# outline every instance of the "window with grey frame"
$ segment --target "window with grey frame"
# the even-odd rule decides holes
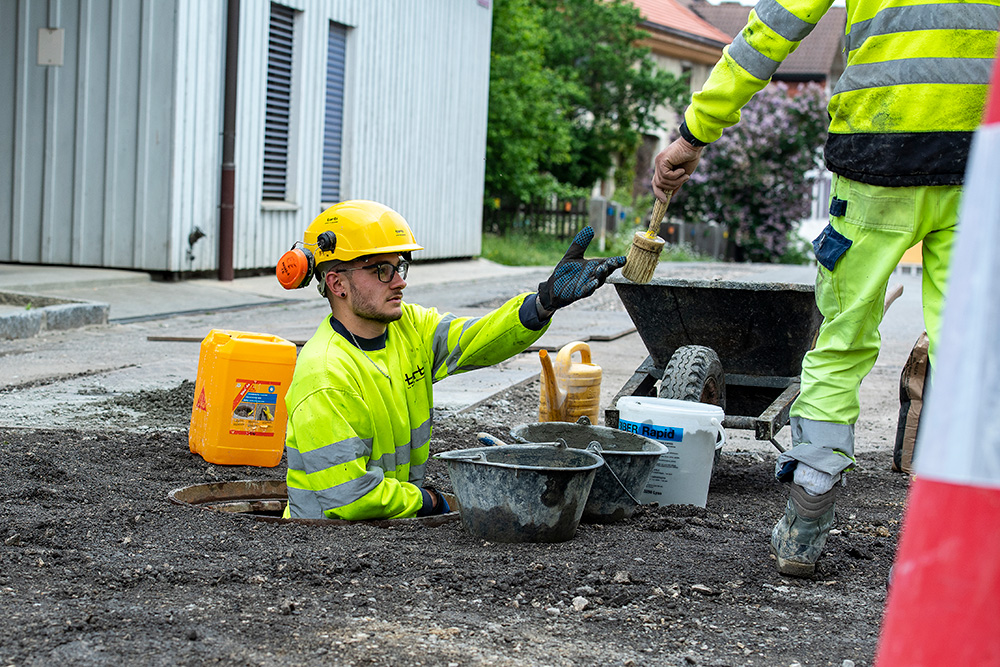
[[[347,27],[331,21],[328,36],[323,151],[322,164],[321,201],[325,204],[332,204],[341,200],[341,164],[343,113],[344,109]]]
[[[284,201],[288,199],[288,175],[293,79],[293,57],[295,10],[283,5],[271,2],[270,9],[264,140],[264,153],[262,183],[262,199]]]

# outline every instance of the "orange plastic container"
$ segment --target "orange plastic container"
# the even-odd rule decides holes
[[[296,358],[296,345],[274,335],[212,329],[201,343],[194,402],[189,432],[189,448],[207,461],[216,464],[273,467],[279,464],[283,451],[286,426],[286,412],[284,398],[293,374]]]

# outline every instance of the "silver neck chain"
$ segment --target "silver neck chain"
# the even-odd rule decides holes
[[[345,328],[351,336],[355,345],[376,369],[382,375],[391,382],[391,378],[388,373],[381,368],[367,353],[361,346],[352,330]]]

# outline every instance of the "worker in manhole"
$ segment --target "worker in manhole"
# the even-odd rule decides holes
[[[792,448],[778,457],[775,477],[788,485],[790,497],[784,515],[772,531],[771,548],[781,574],[812,576],[834,521],[834,498],[854,463],[854,426],[859,415],[859,386],[873,367],[880,348],[879,328],[888,280],[906,250],[922,241],[924,318],[933,369],[950,254],[955,236],[964,172],[972,136],[982,117],[992,63],[997,51],[1000,0],[975,3],[920,0],[894,4],[879,0],[846,0],[847,66],[833,91],[828,110],[831,117],[825,151],[826,165],[833,175],[829,223],[813,243],[818,269],[815,298],[823,319],[814,348],[803,359],[800,394],[791,409]],[[653,191],[662,200],[691,176],[705,147],[740,119],[739,111],[769,80],[783,61],[831,7],[831,0],[761,0],[750,14],[749,22],[724,52],[701,91],[693,95],[679,130],[681,136],[656,156]]]
[[[331,312],[299,354],[286,399],[288,418],[286,435],[288,504],[285,517],[353,520],[426,516],[450,511],[443,494],[423,484],[432,431],[433,381],[458,373],[493,365],[525,350],[544,333],[555,310],[593,293],[613,271],[624,265],[625,257],[586,260],[583,255],[594,235],[590,226],[581,230],[549,279],[539,285],[538,293],[520,294],[481,318],[457,317],[402,300],[412,252],[421,250],[402,215],[376,202],[356,200],[337,203],[318,216],[276,268],[279,281],[288,289],[305,286],[315,276],[320,294],[329,301]]]

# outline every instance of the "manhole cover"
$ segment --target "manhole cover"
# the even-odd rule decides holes
[[[284,480],[241,480],[235,481],[200,484],[174,489],[168,495],[168,499],[175,504],[205,510],[220,512],[267,522],[303,524],[325,526],[339,526],[359,524],[385,527],[416,524],[433,527],[456,520],[460,517],[457,498],[450,494],[444,494],[453,510],[448,514],[416,518],[353,521],[320,519],[291,519],[282,517],[287,501],[287,488]]]

